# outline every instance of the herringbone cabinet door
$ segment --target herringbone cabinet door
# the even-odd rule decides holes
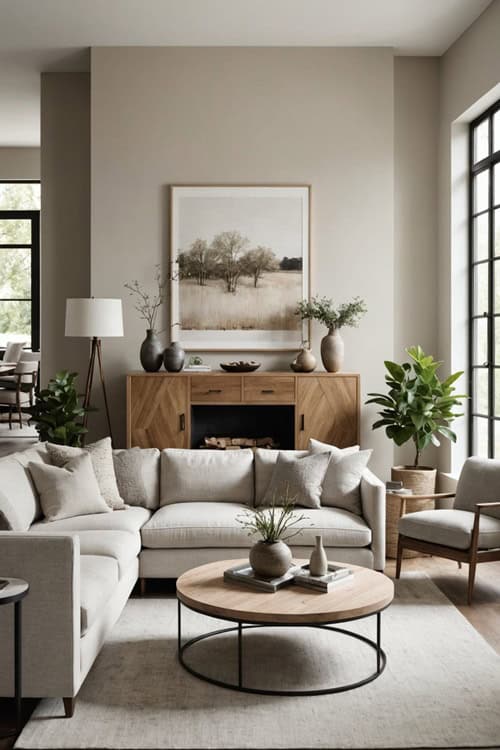
[[[297,388],[296,419],[296,449],[303,450],[308,448],[309,439],[313,438],[340,447],[346,447],[359,443],[359,384],[358,377],[348,375],[335,377],[313,376],[298,377]]]
[[[160,449],[167,448],[189,448],[188,419],[188,377],[168,377],[134,376],[129,379],[129,417],[130,421],[128,439],[129,447],[137,446],[142,448],[155,447]]]

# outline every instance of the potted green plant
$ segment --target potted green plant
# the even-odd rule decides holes
[[[88,431],[81,421],[86,411],[81,403],[74,384],[77,374],[66,371],[60,371],[49,382],[46,389],[39,391],[34,406],[30,408],[31,419],[35,424],[41,442],[49,441],[56,444],[80,447],[83,435]]]
[[[412,440],[415,448],[415,456],[413,466],[400,466],[392,468],[392,479],[403,481],[404,486],[412,489],[418,494],[428,494],[434,492],[435,486],[436,469],[420,465],[421,454],[430,445],[439,446],[441,436],[456,443],[456,435],[450,428],[451,422],[463,414],[454,412],[454,407],[459,407],[466,396],[462,394],[456,394],[454,384],[464,372],[458,371],[441,382],[437,372],[443,362],[435,361],[432,355],[426,355],[420,345],[405,349],[411,361],[400,364],[390,361],[384,361],[387,372],[385,379],[388,387],[388,393],[370,393],[366,404],[377,404],[383,408],[379,413],[380,419],[373,424],[373,429],[385,428],[386,435],[399,447]]]
[[[360,297],[355,297],[351,302],[343,303],[336,308],[331,298],[314,296],[311,300],[300,300],[294,313],[300,316],[302,320],[317,320],[328,328],[328,333],[321,341],[321,356],[324,367],[329,372],[336,372],[342,369],[344,357],[344,343],[339,331],[343,326],[356,327],[360,319],[367,311],[365,303]]]
[[[299,533],[301,529],[292,529],[299,523],[308,517],[295,513],[295,506],[287,488],[282,501],[282,505],[278,505],[278,498],[274,498],[272,505],[268,508],[262,508],[254,512],[247,511],[237,519],[248,532],[248,536],[260,535],[261,539],[254,544],[249,553],[249,562],[255,572],[259,575],[266,578],[280,577],[285,574],[292,562],[292,555],[289,546],[285,543]]]

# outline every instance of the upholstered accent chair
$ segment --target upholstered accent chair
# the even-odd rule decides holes
[[[454,560],[460,564],[465,561],[469,565],[468,586],[468,603],[471,604],[477,563],[500,560],[500,460],[473,457],[466,460],[457,484],[453,508],[449,509],[426,510],[404,515],[400,518],[398,526],[398,542],[396,578],[400,577],[403,550],[408,549]]]
[[[40,355],[35,353],[30,355],[30,360],[23,360],[18,362],[12,375],[4,376],[0,378],[0,408],[8,409],[9,421],[9,429],[12,429],[13,416],[15,413],[21,430],[23,426],[22,414],[23,410],[33,405],[38,376],[39,363]]]

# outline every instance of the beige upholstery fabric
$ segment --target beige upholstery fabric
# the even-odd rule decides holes
[[[342,508],[356,514],[361,515],[361,507],[360,486],[361,478],[371,456],[372,450],[359,451],[350,449],[340,453],[337,449],[331,452],[331,459],[324,479],[321,500],[322,505]],[[314,453],[322,449],[312,443],[311,447]]]
[[[6,348],[4,354],[3,360],[7,363],[16,363],[20,360],[22,355],[22,351],[27,342],[7,342]]]
[[[135,447],[130,449],[113,451],[113,458],[116,478],[120,495],[127,504],[153,509],[159,508],[160,478],[160,452],[157,448],[143,449]]]
[[[12,405],[17,405],[17,394],[16,390],[12,390],[7,388],[0,388],[0,404]],[[21,392],[19,396],[19,402],[22,407],[28,406],[30,404],[29,393]]]
[[[23,453],[14,453],[0,460],[0,530],[26,531],[39,514],[39,499],[30,472],[26,467],[25,458],[21,458]],[[29,449],[30,458],[35,461],[42,462],[41,456],[35,451]]]
[[[349,446],[345,448],[340,448],[331,444],[325,443],[321,441],[310,438],[308,446],[309,452],[314,453],[330,452],[334,454],[343,455],[347,455],[358,452],[360,450],[360,446],[358,445]]]
[[[89,454],[84,453],[67,462],[64,468],[31,462],[28,466],[39,495],[42,508],[45,518],[50,521],[59,520],[73,516],[111,511],[101,495]]]
[[[81,632],[83,636],[96,620],[105,606],[107,601],[112,595],[119,579],[118,570],[118,565],[115,559],[108,557],[89,555],[80,555],[80,592]]]
[[[454,508],[460,510],[475,511],[475,503],[500,501],[500,460],[474,457],[465,460],[457,485]],[[492,508],[491,510],[483,509],[482,514],[490,515],[500,519],[500,508]]]
[[[249,537],[236,518],[246,512],[253,513],[254,511],[241,504],[204,502],[187,505],[181,503],[168,505],[160,508],[143,528],[141,534],[143,546],[149,548],[212,548],[237,547],[248,548],[256,541],[257,537]],[[330,547],[343,546],[361,547],[369,545],[371,541],[371,531],[362,518],[342,510],[327,508],[304,509],[305,520],[296,528],[301,528],[301,533],[292,539],[294,545],[313,546],[317,534],[323,535],[323,544]]]
[[[458,549],[468,549],[470,546],[475,513],[469,511],[450,509],[430,510],[407,514],[400,519],[398,527],[400,533],[408,537]],[[484,549],[500,547],[500,519],[483,514],[480,521],[479,548]]]
[[[265,494],[271,481],[275,465],[280,454],[289,457],[303,457],[308,455],[308,451],[283,450],[283,451],[258,448],[255,452],[254,460],[255,472],[255,506],[262,505]]]
[[[323,453],[315,455],[309,455],[302,457],[292,457],[279,453],[272,476],[261,505],[282,505],[286,502],[293,502],[298,506],[309,508],[319,508],[321,504],[321,499],[323,483],[330,459],[330,453]]]
[[[243,503],[252,506],[254,498],[253,453],[251,449],[234,451],[166,449],[161,454],[161,505],[182,502],[220,502]]]
[[[371,546],[373,554],[373,567],[377,570],[383,571],[385,566],[386,540],[386,491],[385,484],[368,469],[365,469],[361,479],[360,487],[362,516],[369,526],[372,533],[372,541]]]
[[[50,532],[57,531],[104,530],[114,530],[121,531],[138,532],[144,523],[146,523],[151,516],[151,511],[144,508],[136,507],[110,513],[102,513],[71,517],[62,520],[49,523],[43,521],[33,524],[30,531],[40,530],[46,533],[50,528]]]
[[[101,494],[108,506],[113,509],[122,509],[125,504],[120,495],[115,474],[111,442],[111,438],[107,437],[92,444],[86,445],[84,449],[48,443],[47,448],[52,464],[59,467],[64,467],[69,460],[85,453],[90,454],[94,471]]]

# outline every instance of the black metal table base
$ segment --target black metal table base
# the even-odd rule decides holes
[[[181,611],[182,603],[178,599],[178,658],[181,665],[192,675],[211,684],[233,690],[255,694],[285,696],[314,696],[344,692],[358,688],[373,681],[379,677],[385,669],[387,658],[385,653],[381,646],[381,612],[358,618],[353,618],[347,621],[351,622],[357,619],[363,619],[376,616],[376,637],[375,641],[363,635],[329,624],[301,623],[292,625],[280,623],[265,623],[245,624],[241,621],[217,617],[237,624],[235,626],[215,630],[190,639],[182,644],[182,616]],[[354,682],[320,689],[302,690],[283,690],[248,687],[243,684],[243,631],[268,627],[306,627],[335,632],[356,639],[371,647],[375,652],[376,669],[365,678]],[[192,646],[201,641],[226,633],[237,633],[238,673],[236,682],[232,683],[214,678],[200,672],[188,664],[185,660],[184,655]],[[184,604],[182,605],[193,611],[210,616]]]

